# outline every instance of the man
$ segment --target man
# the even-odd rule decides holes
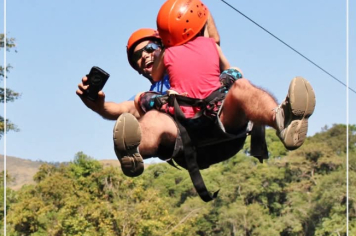
[[[143,28],[134,32],[130,37],[127,44],[127,57],[130,64],[137,72],[147,78],[151,83],[150,91],[155,91],[163,95],[169,87],[168,76],[158,83],[151,80],[152,60],[154,51],[161,47],[161,41],[157,31],[153,29]],[[105,101],[105,95],[103,91],[99,91],[97,100],[93,101],[89,99],[84,95],[88,87],[87,83],[88,79],[85,75],[82,79],[82,81],[78,86],[76,93],[81,99],[86,106],[104,118],[110,120],[116,120],[121,114],[126,113],[132,114],[134,117],[139,118],[140,116],[134,104],[133,100],[126,101],[119,103]],[[131,158],[120,158],[121,168],[126,175],[133,177],[133,176],[129,170],[132,168],[132,163]],[[167,156],[166,151],[167,148],[161,145],[157,149],[156,155],[161,156]],[[143,163],[142,159],[136,167],[138,169],[143,170]]]
[[[172,157],[178,164],[188,169],[196,189],[205,202],[214,199],[207,192],[205,186],[200,184],[202,180],[197,170],[205,168],[217,162],[213,159],[218,155],[223,156],[222,159],[226,159],[234,155],[242,148],[246,135],[249,121],[259,125],[266,125],[275,129],[278,136],[287,149],[292,150],[299,148],[305,140],[308,128],[308,119],[313,113],[315,106],[315,95],[313,89],[308,81],[301,77],[296,77],[291,81],[286,99],[279,106],[272,95],[253,85],[247,80],[238,75],[227,93],[221,100],[223,104],[218,112],[214,113],[215,119],[211,116],[207,118],[214,121],[207,126],[196,125],[203,119],[207,120],[205,115],[214,104],[214,98],[208,101],[204,99],[196,100],[177,95],[171,95],[164,102],[175,110],[175,114],[171,115],[164,113],[160,114],[153,110],[149,111],[138,121],[129,114],[124,114],[119,117],[114,128],[114,144],[118,158],[131,158],[133,176],[140,175],[143,170],[138,171],[135,167],[142,158],[154,156],[158,149],[158,145],[163,143],[167,146],[174,146]],[[182,30],[191,29],[195,33],[194,22],[191,18],[193,9],[204,5],[198,0],[187,2],[182,0],[166,1],[164,8],[168,11],[160,16],[164,18],[156,21],[159,30],[167,26],[179,25],[178,21],[184,23]],[[187,104],[197,108],[202,113],[192,119],[187,119],[177,112],[180,106],[187,106]],[[160,34],[163,42],[179,42],[188,38],[181,38],[184,31],[180,33],[174,32],[167,34]],[[189,60],[181,60],[180,66],[183,70],[190,67]],[[184,70],[185,77],[189,76],[190,70]],[[168,27],[165,31],[175,31],[174,27]],[[216,153],[216,144],[218,144],[220,153]],[[151,103],[158,103],[157,99],[152,99]],[[160,122],[151,122],[159,118]],[[185,55],[174,55],[181,58]],[[200,105],[207,103],[206,107]],[[173,17],[179,15],[179,19]],[[215,136],[220,137],[214,140]],[[165,38],[168,34],[169,39]],[[222,139],[226,138],[223,143]],[[171,38],[175,36],[179,38]]]
[[[151,54],[159,47],[161,47],[161,41],[157,31],[153,29],[146,28],[142,28],[134,32],[130,37],[127,44],[127,54],[128,60],[131,66],[140,74],[141,74],[151,82],[150,91],[153,91],[163,93],[170,87],[169,85],[168,78],[164,78],[163,81],[158,82],[154,82],[151,78],[151,71],[152,69],[149,64],[145,65],[138,65],[133,58],[134,50],[138,44],[145,44],[145,47],[149,42],[156,46],[154,49],[150,47],[149,52],[142,50],[140,54],[146,56]],[[84,96],[85,92],[88,88],[87,82],[89,80],[86,76],[82,78],[82,82],[78,86],[78,88],[76,92],[86,106],[106,119],[112,120],[116,120],[122,113],[131,113],[138,119],[139,115],[136,109],[133,101],[126,101],[119,103],[109,102],[105,101],[105,95],[103,91],[98,92],[98,99],[95,101],[93,101]],[[143,47],[139,48],[142,49]]]

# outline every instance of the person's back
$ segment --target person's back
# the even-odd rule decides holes
[[[156,59],[153,66],[152,73],[153,81],[160,81],[166,71],[169,75],[171,88],[175,93],[192,98],[202,99],[206,98],[221,86],[219,79],[220,72],[229,68],[229,64],[222,52],[218,44],[213,40],[207,37],[207,26],[209,15],[209,9],[199,0],[188,1],[188,3],[183,0],[176,0],[172,1],[166,1],[162,6],[157,16],[157,28],[163,44],[165,48],[159,54],[155,54]],[[201,109],[196,106],[195,107],[182,105],[181,108],[186,117],[192,117]],[[172,105],[169,109],[169,113],[174,114]]]
[[[212,92],[220,87],[219,77],[220,73],[219,58],[219,54],[214,39],[203,37],[197,37],[184,44],[177,46],[170,47],[165,50],[164,61],[165,66],[170,79],[171,89],[181,94],[184,94],[189,97],[196,98],[207,98]]]

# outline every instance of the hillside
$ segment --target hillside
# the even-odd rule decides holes
[[[14,180],[14,181],[10,183],[8,181],[7,186],[15,190],[19,189],[22,186],[26,184],[33,184],[34,182],[32,178],[35,174],[40,166],[44,162],[34,161],[28,160],[10,156],[6,156],[6,168],[8,173]],[[4,171],[4,156],[0,154],[0,171]]]
[[[12,188],[10,189],[16,190],[20,189],[23,185],[28,184],[34,184],[33,177],[37,172],[40,166],[46,162],[39,161],[33,161],[16,157],[11,156],[7,156],[6,159],[7,171],[14,180],[13,182],[7,184],[7,187]],[[104,165],[102,166],[115,166],[119,167],[121,163],[115,159],[110,160],[100,160],[98,161]],[[0,171],[4,171],[4,156],[0,154]]]

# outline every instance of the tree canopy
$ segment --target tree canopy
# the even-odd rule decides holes
[[[0,103],[8,102],[12,102],[20,97],[20,94],[8,88],[0,87]],[[6,50],[10,52],[14,50],[16,52],[18,52],[14,49],[16,48],[15,39],[13,38],[6,38],[5,40],[5,36],[4,34],[0,34],[0,51],[4,49],[6,44]],[[8,119],[6,119],[6,132],[11,131],[19,131],[18,127],[14,124]],[[5,66],[7,68],[5,68],[1,65],[0,66],[0,80],[3,80],[5,75],[5,70],[6,69],[6,73],[10,72],[10,70],[13,67],[9,64]],[[0,140],[4,134],[5,130],[5,122],[4,117],[0,115]],[[5,96],[6,93],[6,98]]]
[[[220,191],[217,199],[208,203],[203,202],[195,191],[187,171],[176,169],[164,163],[150,165],[140,177],[130,178],[123,175],[120,168],[105,167],[96,160],[81,152],[77,153],[71,163],[56,166],[48,164],[43,164],[34,178],[37,184],[24,186],[18,191],[10,191],[7,214],[7,231],[9,236],[22,235],[54,235],[96,235],[147,236],[165,235],[176,236],[212,236],[239,235],[250,236],[254,235],[265,236],[277,235],[284,236],[309,236],[346,235],[346,208],[349,207],[350,235],[356,235],[356,184],[355,125],[349,126],[350,140],[349,144],[350,188],[349,206],[346,206],[346,148],[345,144],[346,132],[346,125],[335,125],[307,138],[303,146],[295,151],[286,151],[277,144],[278,140],[273,137],[271,130],[267,130],[268,144],[271,158],[261,163],[256,159],[241,152],[230,159],[202,171],[208,189]]]

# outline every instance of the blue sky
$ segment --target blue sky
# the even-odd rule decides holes
[[[84,106],[75,93],[78,84],[83,76],[95,65],[101,67],[112,75],[104,88],[107,101],[122,102],[138,92],[147,90],[150,84],[129,66],[126,57],[125,45],[130,34],[139,28],[148,27],[155,28],[156,15],[164,0],[145,1],[139,0],[124,1],[74,0],[51,1],[39,0],[7,0],[6,23],[8,37],[16,38],[18,54],[12,51],[7,53],[7,62],[14,66],[7,78],[7,87],[21,93],[21,98],[14,102],[7,104],[6,116],[20,128],[20,132],[9,132],[6,137],[6,155],[20,158],[55,162],[70,161],[77,152],[81,151],[97,159],[116,159],[113,149],[112,132],[114,121],[105,120]],[[236,12],[221,1],[213,0],[204,0],[213,15],[221,37],[221,47],[230,64],[241,68],[246,78],[254,84],[272,92],[280,103],[286,95],[290,80],[295,76],[302,76],[308,79],[315,89],[317,101],[316,110],[311,118],[308,135],[313,135],[326,125],[330,126],[336,123],[346,124],[349,113],[349,124],[356,124],[356,93],[349,92],[349,110],[347,114],[347,99],[345,87]],[[230,0],[229,3],[316,63],[346,84],[346,1],[332,0],[327,1],[315,0],[234,1]],[[349,1],[349,34],[349,86],[356,90],[355,68],[355,15],[356,9],[355,2]],[[0,144],[0,153],[4,155],[4,138]],[[2,104],[0,114],[4,114]],[[3,1],[0,8],[3,13]],[[0,31],[5,31],[2,24]]]

